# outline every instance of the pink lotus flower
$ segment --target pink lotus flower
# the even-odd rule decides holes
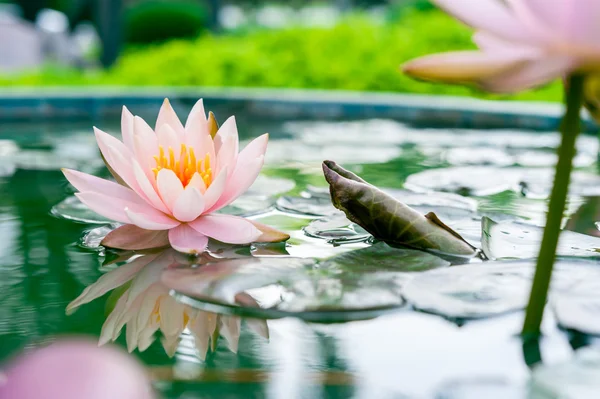
[[[500,92],[514,92],[540,85],[574,72],[585,71],[600,68],[600,0],[432,0],[439,6],[477,31],[473,39],[481,50],[443,53],[422,57],[409,62],[403,68],[404,72],[414,77],[452,83],[474,83],[489,91]]]
[[[140,117],[132,115],[124,106],[122,117],[122,142],[107,133],[95,128],[97,142],[108,167],[120,184],[73,170],[62,170],[68,180],[80,192],[75,195],[92,210],[110,219],[127,224],[111,233],[110,242],[126,242],[123,247],[135,245],[136,239],[169,244],[178,251],[189,253],[199,253],[205,250],[209,238],[232,244],[245,244],[257,241],[284,241],[290,236],[260,224],[240,217],[214,213],[231,203],[249,188],[257,177],[263,165],[268,139],[268,133],[256,138],[240,152],[235,117],[230,117],[215,133],[211,121],[206,116],[202,100],[198,101],[191,111],[184,127],[180,120],[166,98],[158,115],[155,131]]]

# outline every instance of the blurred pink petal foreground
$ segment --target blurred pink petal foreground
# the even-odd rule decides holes
[[[409,62],[403,68],[404,72],[416,78],[454,83],[474,82],[486,90],[497,92],[514,92],[544,84],[578,70],[583,72],[600,67],[600,0],[433,0],[437,5],[476,30],[474,41],[481,50],[443,53],[422,57]]]
[[[168,243],[178,251],[189,253],[199,253],[205,250],[209,237],[224,242],[234,244],[247,244],[265,237],[265,227],[241,217],[213,213],[231,203],[252,185],[262,168],[268,141],[267,133],[250,142],[240,153],[237,127],[234,117],[230,117],[212,137],[202,100],[198,101],[191,111],[184,127],[167,99],[160,110],[154,131],[142,118],[133,115],[124,107],[122,115],[122,130],[123,142],[100,130],[95,128],[96,139],[104,159],[120,184],[72,170],[62,170],[68,180],[80,192],[75,195],[93,211],[118,222],[136,226],[141,229],[128,228],[125,233],[130,236],[137,231],[142,239],[147,238],[147,230],[168,231]],[[282,233],[276,234],[279,241],[290,237]],[[154,242],[162,241],[153,237]]]
[[[78,338],[56,342],[46,347],[35,349],[20,356],[8,365],[4,381],[0,381],[0,399],[108,399],[151,399],[155,397],[152,390],[149,377],[141,364],[132,357],[115,347],[98,348],[94,342]]]

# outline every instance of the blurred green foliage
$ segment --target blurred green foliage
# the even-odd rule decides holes
[[[294,27],[282,30],[259,30],[241,35],[204,35],[194,40],[176,40],[126,51],[115,66],[107,71],[88,73],[51,69],[10,79],[0,77],[0,85],[69,85],[200,86],[265,87],[329,89],[467,95],[490,98],[514,98],[532,100],[558,101],[562,97],[559,83],[538,90],[519,94],[515,97],[499,97],[465,87],[419,82],[405,76],[398,70],[402,63],[412,58],[435,52],[473,48],[470,30],[440,11],[419,11],[411,10],[395,23],[376,23],[361,15],[347,18],[333,28]]]
[[[173,38],[196,38],[206,26],[208,12],[200,2],[191,0],[151,0],[133,4],[125,13],[125,39],[127,43],[136,44],[146,44],[164,41]]]

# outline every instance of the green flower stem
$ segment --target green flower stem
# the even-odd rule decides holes
[[[566,112],[560,128],[562,138],[558,153],[558,161],[556,166],[554,182],[551,194],[548,213],[537,263],[522,333],[524,338],[533,338],[540,336],[540,327],[546,302],[556,255],[556,251],[568,192],[568,188],[572,169],[572,161],[576,151],[575,146],[577,137],[580,130],[580,112],[583,101],[583,91],[584,75],[571,75],[568,80],[565,99],[566,105]]]

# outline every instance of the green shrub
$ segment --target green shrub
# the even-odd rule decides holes
[[[143,86],[212,86],[300,88],[467,95],[489,98],[515,98],[533,100],[560,100],[561,94],[560,84],[521,94],[517,97],[498,97],[465,87],[418,82],[402,74],[398,68],[404,61],[434,52],[473,48],[470,30],[450,17],[438,11],[418,12],[412,11],[396,24],[378,24],[367,18],[359,16],[349,17],[332,28],[294,27],[282,30],[261,30],[242,35],[204,35],[194,40],[174,40],[161,44],[127,50],[112,69],[94,75],[73,73],[72,84],[97,84]],[[25,76],[15,80],[0,80],[0,85],[19,84],[51,85],[65,83],[65,76],[55,72]]]
[[[174,38],[194,38],[198,36],[206,25],[207,17],[207,12],[198,1],[183,1],[151,0],[138,3],[127,10],[125,14],[125,38],[128,43],[137,44],[145,44],[159,42]]]

